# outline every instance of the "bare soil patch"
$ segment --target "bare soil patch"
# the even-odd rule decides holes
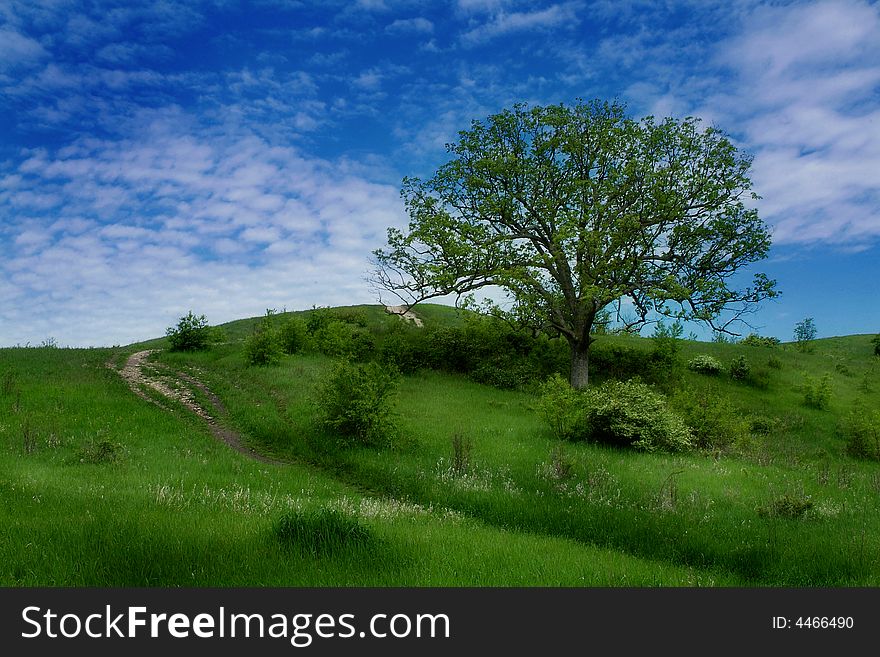
[[[205,421],[212,435],[233,449],[254,459],[266,463],[281,464],[282,462],[259,453],[244,445],[240,434],[218,422],[218,417],[226,416],[226,410],[221,401],[207,386],[192,375],[161,367],[149,361],[149,356],[158,350],[144,350],[130,355],[119,373],[136,395],[167,410],[171,410],[153,396],[147,394],[149,390],[155,391],[162,398],[176,401]],[[194,389],[198,390],[211,404],[210,412],[195,398]]]

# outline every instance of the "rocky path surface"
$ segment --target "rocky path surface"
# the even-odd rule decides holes
[[[387,313],[399,315],[403,319],[412,323],[418,327],[423,327],[423,321],[405,306],[401,305],[390,305],[385,307]]]
[[[278,464],[282,462],[263,455],[245,446],[239,433],[220,424],[217,419],[226,416],[226,410],[221,401],[205,384],[191,375],[149,362],[149,356],[158,350],[143,350],[129,356],[119,374],[128,384],[131,390],[141,398],[170,410],[161,400],[174,400],[205,421],[213,436],[235,450],[261,462]],[[210,412],[196,398],[194,390],[198,390],[211,404]],[[151,395],[149,391],[154,391],[158,395]]]

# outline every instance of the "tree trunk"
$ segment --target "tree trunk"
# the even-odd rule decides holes
[[[576,389],[587,388],[589,380],[589,342],[585,345],[571,344],[571,366],[570,383]]]

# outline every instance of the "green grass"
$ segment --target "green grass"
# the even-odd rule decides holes
[[[850,458],[837,424],[858,403],[880,409],[880,370],[868,335],[818,340],[807,354],[788,344],[771,348],[683,341],[681,361],[706,352],[726,365],[743,354],[753,369],[767,369],[762,385],[681,371],[679,386],[692,389],[711,384],[747,425],[760,428],[722,451],[676,455],[646,454],[554,440],[535,412],[533,393],[493,389],[452,374],[424,371],[402,378],[396,400],[397,432],[389,448],[341,448],[338,438],[316,428],[312,394],[333,361],[319,354],[286,356],[278,366],[247,367],[240,346],[256,319],[226,324],[226,342],[205,353],[158,355],[165,366],[194,373],[218,395],[229,413],[219,421],[238,431],[251,448],[284,461],[284,465],[261,464],[214,440],[204,422],[179,407],[170,412],[133,395],[115,371],[139,344],[122,350],[0,349],[0,579],[1,585],[174,586],[501,586],[877,586],[880,577],[880,463]],[[833,393],[825,410],[806,406],[801,388],[806,375],[818,378],[828,373]],[[360,309],[377,335],[399,321],[376,306]],[[461,318],[444,307],[424,306],[423,320],[454,326]],[[649,340],[603,335],[600,340],[650,351]]]

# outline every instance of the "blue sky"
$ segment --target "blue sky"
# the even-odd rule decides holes
[[[515,0],[300,2],[283,0],[119,2],[52,0],[0,0],[0,345],[37,344],[48,338],[73,346],[122,344],[160,335],[190,308],[217,323],[276,309],[376,302],[365,280],[371,250],[383,246],[386,228],[407,223],[398,188],[404,175],[427,176],[446,159],[445,145],[470,123],[518,102],[545,104],[597,97],[624,101],[633,116],[697,116],[727,132],[740,148],[754,155],[752,175],[760,215],[773,229],[774,247],[757,269],[778,280],[782,298],[765,304],[751,319],[761,333],[790,340],[795,322],[813,316],[820,336],[880,332],[880,6],[864,0],[785,1],[711,0],[526,2]]]

